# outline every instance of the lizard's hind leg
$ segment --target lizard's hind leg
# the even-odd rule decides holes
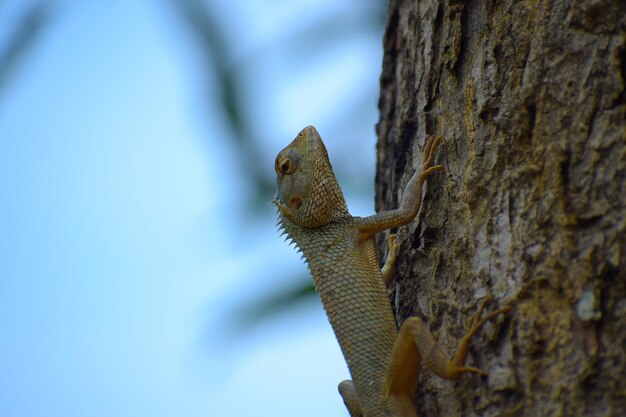
[[[384,383],[384,397],[396,401],[402,398],[413,398],[417,385],[419,372],[421,363],[439,376],[448,379],[454,379],[464,372],[471,372],[485,374],[482,370],[464,365],[466,357],[472,338],[485,322],[500,314],[510,311],[512,307],[503,307],[482,317],[481,316],[488,298],[481,303],[478,311],[468,319],[468,329],[465,335],[459,340],[457,351],[452,360],[443,352],[436,342],[425,323],[418,317],[411,317],[404,322],[401,327],[391,354]]]
[[[351,380],[344,380],[339,384],[338,388],[341,395],[343,399],[345,405],[348,410],[351,417],[363,417],[362,409],[361,408],[356,390]]]

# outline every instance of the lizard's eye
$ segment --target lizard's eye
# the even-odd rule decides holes
[[[285,174],[290,171],[291,165],[292,165],[290,160],[286,159],[281,164],[280,169],[283,174]]]
[[[295,171],[296,165],[295,161],[291,157],[287,156],[282,158],[277,158],[275,168],[277,172],[283,175],[290,175]]]

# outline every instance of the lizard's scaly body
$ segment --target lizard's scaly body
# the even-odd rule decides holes
[[[428,176],[444,169],[440,165],[430,166],[441,138],[427,142],[421,171],[415,173],[407,185],[400,208],[366,217],[354,217],[349,214],[340,188],[335,177],[325,148],[315,128],[310,126],[301,131],[294,141],[278,154],[275,165],[278,189],[275,201],[279,211],[279,224],[303,252],[322,300],[323,305],[347,363],[352,379],[341,383],[339,388],[345,403],[352,417],[404,417],[417,416],[412,400],[416,388],[419,369],[421,362],[442,377],[453,378],[464,372],[483,372],[463,365],[471,338],[486,320],[509,309],[503,308],[480,318],[483,305],[470,320],[470,328],[460,342],[456,353],[452,361],[439,349],[427,328],[418,317],[408,318],[398,333],[385,283],[389,280],[397,246],[391,239],[390,256],[381,273],[373,237],[374,233],[409,223],[419,211],[422,185]]]
[[[385,370],[397,333],[396,325],[388,296],[381,274],[373,239],[358,242],[354,219],[348,218],[332,224],[313,229],[304,229],[285,222],[285,229],[303,251],[330,322],[351,372],[352,380],[359,395],[361,406],[378,416],[386,415],[381,410],[382,386]]]

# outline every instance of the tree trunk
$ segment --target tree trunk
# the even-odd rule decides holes
[[[420,155],[427,136],[439,135],[445,138],[436,159],[446,167],[446,173],[430,176],[419,220],[397,231],[402,243],[393,299],[399,324],[413,314],[426,319],[443,348],[452,354],[478,299],[492,294],[491,309],[508,304],[514,307],[513,313],[488,323],[475,337],[467,363],[488,371],[488,378],[468,373],[453,381],[445,380],[423,370],[416,398],[420,416],[626,416],[626,2],[622,0],[469,1],[391,0],[384,44],[384,59],[381,86],[376,203],[378,211],[397,207],[404,186],[417,166],[411,155]]]

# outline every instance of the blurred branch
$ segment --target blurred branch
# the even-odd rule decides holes
[[[24,58],[25,54],[30,50],[40,36],[43,28],[48,23],[50,15],[50,3],[45,1],[41,1],[31,5],[25,12],[14,33],[10,36],[6,46],[0,53],[0,95],[4,91],[12,75],[16,70],[19,64]]]
[[[318,299],[315,288],[310,284],[306,284],[295,288],[285,289],[281,292],[266,297],[258,300],[254,300],[252,304],[245,305],[233,310],[228,319],[229,325],[237,331],[247,331],[251,328],[272,319],[288,311],[298,305]],[[298,279],[297,281],[310,282],[310,277]]]
[[[176,0],[174,2],[183,20],[201,45],[204,56],[205,65],[213,67],[218,79],[218,84],[221,88],[221,101],[228,116],[235,133],[240,133],[244,131],[241,109],[236,96],[236,87],[237,81],[231,69],[230,63],[231,59],[226,38],[220,30],[215,17],[210,9],[200,0]]]
[[[290,46],[291,51],[294,55],[305,53],[308,55],[315,55],[321,53],[330,46],[335,44],[340,40],[344,40],[351,36],[358,36],[369,35],[377,33],[384,27],[386,16],[386,2],[377,2],[375,7],[356,9],[352,13],[346,14],[328,16],[324,20],[313,22],[305,26],[300,27],[298,33],[294,34],[293,41]]]
[[[248,119],[244,114],[244,107],[240,88],[243,84],[242,75],[235,64],[231,54],[227,38],[219,28],[218,17],[202,0],[174,0],[173,2],[183,20],[199,42],[204,60],[204,65],[215,73],[217,79],[216,84],[219,89],[219,100],[233,132],[233,136],[238,143],[238,152],[243,160],[239,166],[247,170],[247,177],[255,183],[256,196],[251,202],[256,204],[261,201],[265,204],[270,200],[274,185],[273,181],[265,174],[266,168],[256,163],[259,152],[253,133],[249,126]]]
[[[208,70],[203,72],[216,74],[215,86],[219,89],[219,100],[226,116],[233,134],[241,160],[239,166],[246,170],[246,176],[254,185],[255,192],[249,202],[254,208],[271,200],[275,185],[272,170],[258,164],[259,142],[256,138],[257,134],[251,126],[249,118],[245,113],[247,98],[243,90],[245,72],[240,69],[246,67],[237,62],[230,51],[236,46],[236,42],[232,41],[220,25],[224,20],[223,11],[211,8],[208,2],[201,0],[171,0],[182,20],[198,42],[204,65]],[[331,44],[356,34],[379,31],[384,24],[387,3],[379,0],[373,0],[349,13],[336,14],[298,29],[297,33],[287,36],[293,54],[304,53],[315,56],[315,50],[322,52]],[[207,100],[213,99],[207,95]]]

